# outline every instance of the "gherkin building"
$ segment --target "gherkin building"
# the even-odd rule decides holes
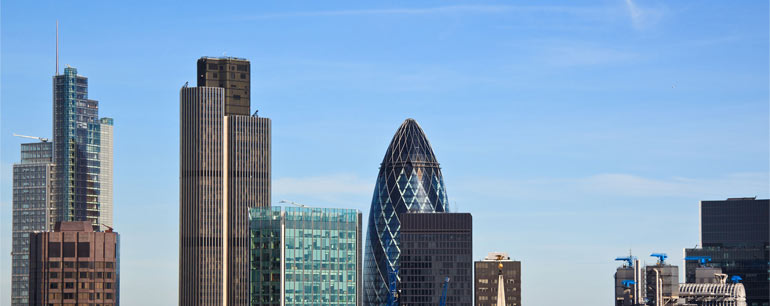
[[[365,251],[363,302],[367,306],[396,305],[397,301],[389,291],[393,288],[398,288],[399,278],[398,274],[400,250],[400,224],[399,215],[406,213],[440,213],[448,211],[448,201],[440,168],[430,144],[418,123],[413,119],[406,119],[396,132],[388,148],[381,164],[370,209]]]

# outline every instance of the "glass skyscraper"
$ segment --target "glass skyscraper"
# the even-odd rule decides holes
[[[112,225],[112,136],[113,118],[98,118],[98,101],[88,99],[88,78],[79,75],[76,68],[66,67],[63,74],[53,76],[53,142],[43,141],[39,143],[22,144],[22,162],[14,166],[13,229],[12,282],[11,305],[27,305],[28,292],[26,280],[29,274],[26,261],[28,257],[28,238],[30,232],[51,230],[56,222],[86,221],[97,231]]]
[[[250,305],[258,306],[311,305],[338,305],[353,306],[360,305],[361,279],[361,212],[352,209],[293,207],[267,207],[249,209],[250,255]]]
[[[401,247],[400,238],[400,215],[406,213],[439,213],[448,211],[448,201],[440,168],[433,151],[422,129],[414,119],[406,119],[399,128],[393,138],[382,161],[374,191],[369,217],[364,255],[364,305],[369,306],[386,305],[393,296],[390,289],[398,290]]]
[[[701,229],[701,248],[684,249],[686,256],[708,256],[711,260],[706,264],[712,267],[721,268],[722,272],[731,276],[740,276],[746,292],[746,301],[748,306],[770,306],[770,200],[766,199],[746,198],[731,198],[723,201],[701,201],[700,205]],[[695,269],[701,264],[696,260],[686,261],[685,272],[687,283],[695,283]]]
[[[97,231],[100,227],[100,178],[101,123],[98,117],[98,101],[88,99],[88,78],[78,75],[76,68],[66,67],[63,74],[54,76],[53,113],[53,134],[54,185],[53,194],[54,198],[53,221],[90,221]]]

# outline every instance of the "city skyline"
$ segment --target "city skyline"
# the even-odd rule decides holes
[[[50,120],[34,119],[50,112],[54,21],[59,18],[62,35],[61,64],[72,64],[92,82],[89,95],[100,99],[100,114],[118,119],[114,142],[114,178],[115,228],[121,235],[121,300],[125,303],[166,305],[177,301],[178,219],[178,90],[187,80],[194,84],[195,60],[203,56],[231,55],[252,60],[252,101],[264,115],[273,119],[273,204],[282,199],[328,207],[356,208],[367,218],[378,163],[394,129],[406,118],[416,118],[424,128],[441,160],[452,210],[474,215],[474,261],[493,251],[503,251],[526,266],[522,284],[523,304],[558,305],[568,300],[588,305],[611,301],[613,258],[631,250],[677,253],[698,243],[698,201],[748,196],[768,197],[768,83],[767,2],[745,5],[623,1],[556,5],[481,3],[394,3],[374,5],[343,3],[309,4],[305,7],[248,5],[210,13],[195,5],[158,4],[155,10],[104,3],[83,7],[54,4],[4,3],[2,13],[2,79],[0,221],[2,226],[0,296],[8,297],[10,286],[10,165],[19,160],[17,133],[52,138]],[[549,291],[550,275],[568,270],[573,275],[600,270],[548,302],[537,299]],[[674,224],[630,239],[625,228],[644,226],[652,221]],[[141,282],[145,275],[156,275],[160,286]],[[510,233],[497,231],[500,223],[506,225]]]

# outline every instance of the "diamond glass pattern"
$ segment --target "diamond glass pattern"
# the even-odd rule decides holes
[[[365,250],[363,305],[372,306],[386,305],[388,298],[390,273],[397,274],[399,266],[400,246],[400,224],[399,215],[405,213],[428,212],[448,212],[448,202],[440,168],[432,149],[423,131],[414,119],[407,119],[399,128],[393,138],[382,162],[374,192],[370,211]]]

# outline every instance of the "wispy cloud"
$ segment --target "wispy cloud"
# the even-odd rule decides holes
[[[549,13],[574,14],[593,14],[599,9],[593,8],[558,6],[525,6],[503,5],[452,5],[450,6],[442,6],[419,8],[390,8],[368,9],[333,10],[317,11],[307,11],[278,13],[255,15],[244,18],[246,19],[288,18],[292,17],[355,16],[378,15],[418,15],[441,14],[488,14],[510,12]]]
[[[634,28],[638,29],[643,29],[653,25],[661,19],[663,14],[663,10],[659,8],[642,8],[638,6],[631,0],[625,0],[627,10],[630,16]]]

